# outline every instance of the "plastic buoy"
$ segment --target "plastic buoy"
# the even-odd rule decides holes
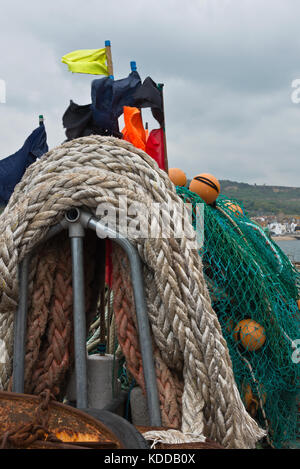
[[[178,168],[170,168],[168,171],[168,173],[169,177],[174,184],[174,185],[179,186],[185,186],[187,181],[187,178],[185,172]]]
[[[249,384],[248,384],[245,389],[244,392],[244,399],[246,408],[252,417],[255,417],[256,413],[258,409],[258,403],[254,396],[251,388]]]
[[[266,338],[265,331],[263,327],[258,323],[251,319],[244,319],[237,324],[233,332],[233,336],[236,341],[241,343],[244,348],[249,351],[255,351],[261,348],[265,342]]]
[[[203,201],[208,204],[212,204],[217,198],[220,192],[220,183],[212,174],[203,173],[194,177],[190,183],[189,190],[199,195]]]
[[[259,401],[259,397],[254,395],[251,388],[249,384],[245,385],[247,386],[243,385],[243,388],[244,400],[247,411],[249,412],[252,417],[255,417],[260,405]],[[259,383],[259,387],[261,396],[261,403],[263,406],[266,402],[266,397],[267,399],[266,393],[262,393],[262,387]]]
[[[233,212],[235,216],[240,216],[240,215],[244,216],[244,214],[242,208],[236,203],[230,202],[226,202],[225,204],[226,208],[228,208]]]

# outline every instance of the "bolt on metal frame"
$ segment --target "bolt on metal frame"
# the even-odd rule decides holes
[[[87,383],[86,323],[84,286],[83,249],[83,239],[85,235],[85,229],[90,229],[96,232],[98,237],[108,237],[121,246],[127,254],[130,262],[133,289],[143,367],[150,424],[152,426],[161,426],[161,417],[153,356],[152,343],[145,299],[141,261],[137,250],[127,238],[106,226],[85,210],[75,208],[68,211],[62,221],[49,229],[46,239],[49,239],[64,229],[68,229],[71,244],[72,264],[73,304],[74,340],[77,408],[88,408]],[[24,257],[19,266],[19,302],[14,321],[13,385],[13,392],[24,393],[24,379],[25,357],[27,315],[28,303],[28,278],[31,253]]]

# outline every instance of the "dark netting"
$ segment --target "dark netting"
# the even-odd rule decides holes
[[[293,342],[300,338],[298,301],[300,294],[300,274],[279,247],[272,241],[261,227],[247,217],[241,203],[220,195],[215,207],[204,204],[204,244],[198,251],[202,259],[204,272],[213,307],[218,316],[230,352],[236,381],[243,401],[248,411],[268,432],[269,443],[278,448],[297,438],[297,390],[299,390],[299,369],[297,351]],[[199,196],[182,187],[177,187],[177,192],[184,201],[193,205],[193,225],[196,230],[196,204],[204,203]]]

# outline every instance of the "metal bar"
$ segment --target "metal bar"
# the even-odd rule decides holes
[[[99,283],[100,285],[100,303],[98,312],[100,316],[100,341],[97,347],[97,350],[101,356],[105,356],[106,350],[107,352],[106,333],[105,308],[106,301],[105,288],[105,273],[106,251],[105,242],[103,242],[102,252],[103,256],[103,261],[101,264],[101,279]]]
[[[12,391],[19,393],[24,393],[24,381],[25,359],[26,334],[27,324],[28,296],[28,281],[29,271],[30,255],[26,255],[19,265],[19,303],[15,314],[14,325],[14,341],[13,364],[13,378]]]
[[[82,211],[80,219],[85,227],[92,229],[96,232],[99,237],[105,235],[120,245],[124,249],[128,256],[131,268],[131,276],[133,288],[138,327],[143,366],[150,423],[151,426],[161,426],[161,417],[154,362],[150,329],[145,299],[142,271],[140,258],[136,249],[129,240],[96,220],[92,215]]]
[[[66,225],[65,220],[61,220],[63,221],[59,223],[50,227],[45,237],[42,241],[43,242],[44,242],[50,239],[54,236],[61,232],[62,230],[67,228],[67,223]],[[37,244],[41,244],[41,242]]]
[[[84,282],[84,268],[83,245],[83,241],[84,231],[79,223],[69,224],[69,235],[71,239],[72,265],[73,302],[74,341],[75,366],[76,384],[76,404],[77,408],[88,408],[87,387],[87,379],[86,334],[86,320]]]

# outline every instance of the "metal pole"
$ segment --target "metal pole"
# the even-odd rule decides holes
[[[83,247],[84,229],[76,216],[76,210],[72,210],[66,214],[66,218],[69,223],[69,236],[71,239],[72,265],[73,306],[74,340],[75,366],[76,384],[76,404],[77,408],[88,408],[87,377],[87,362],[86,339],[86,320],[84,284],[84,264]],[[77,212],[79,217],[79,210]]]
[[[13,392],[24,393],[24,379],[25,357],[26,336],[27,322],[28,298],[28,276],[30,259],[30,255],[27,255],[19,265],[19,303],[15,314],[14,325],[14,342],[13,365],[13,381],[12,388]]]
[[[81,212],[81,217],[80,219],[85,227],[92,229],[99,235],[105,235],[112,239],[124,249],[128,256],[131,268],[131,276],[134,294],[135,305],[138,325],[139,339],[141,350],[146,391],[150,423],[151,426],[161,426],[161,417],[154,362],[153,357],[152,343],[145,299],[142,271],[140,258],[136,249],[128,239],[119,234],[102,224],[86,212]]]
[[[167,146],[166,133],[165,118],[164,101],[164,97],[163,90],[164,84],[162,83],[158,83],[157,86],[161,94],[162,102],[163,121],[163,125],[162,127],[163,131],[163,135],[164,155],[164,162],[165,170],[168,174],[168,165]]]

